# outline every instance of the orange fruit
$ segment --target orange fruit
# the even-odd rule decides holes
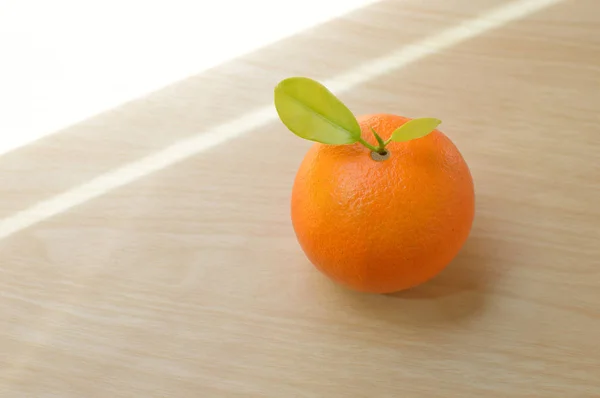
[[[390,142],[386,149],[389,157],[385,159],[374,159],[370,150],[358,143],[347,145],[327,145],[317,142],[309,149],[298,170],[293,185],[291,199],[291,215],[293,227],[300,246],[314,266],[334,281],[358,291],[374,293],[390,293],[410,288],[426,282],[441,272],[459,252],[469,235],[474,217],[475,201],[473,180],[469,169],[460,152],[447,136],[436,129],[424,137],[404,142]],[[385,140],[389,139],[393,131],[411,119],[389,114],[373,114],[357,118],[363,140],[374,146],[378,144],[372,132],[372,128]]]

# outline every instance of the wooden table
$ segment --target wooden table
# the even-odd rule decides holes
[[[389,0],[376,3],[84,121],[0,157],[0,398],[191,397],[545,397],[600,397],[600,7],[597,0],[480,0]],[[355,113],[388,112],[412,116],[435,116],[443,120],[443,131],[457,144],[473,171],[477,197],[476,219],[470,239],[459,256],[438,278],[412,291],[391,295],[356,294],[332,283],[308,264],[295,239],[289,217],[289,195],[295,171],[310,144],[292,135],[275,117],[271,89],[281,78],[302,74],[328,83]]]

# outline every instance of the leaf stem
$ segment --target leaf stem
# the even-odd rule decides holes
[[[378,147],[373,146],[360,137],[359,137],[358,141],[364,146],[372,152],[376,153],[384,157],[387,153],[386,147],[392,140],[391,138],[385,141],[381,137],[374,129],[371,125],[370,128],[374,135],[378,143]]]
[[[370,128],[374,135],[376,139],[379,144],[379,148],[377,149],[384,150],[385,150],[385,145],[386,145],[383,140],[371,126]]]
[[[380,153],[379,152],[380,150],[374,146],[365,141],[361,136],[358,140],[359,144],[360,143],[367,148],[372,151]]]

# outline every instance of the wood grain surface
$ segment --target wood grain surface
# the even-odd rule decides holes
[[[374,4],[60,131],[0,157],[0,214],[4,228],[17,214],[35,220],[0,239],[0,398],[243,397],[545,397],[600,397],[600,6],[597,0],[563,0],[346,90],[339,96],[356,113],[389,112],[412,116],[435,116],[443,120],[443,131],[456,143],[473,171],[477,198],[476,218],[470,239],[457,259],[438,278],[407,293],[380,296],[353,293],[330,282],[309,264],[295,240],[289,217],[289,195],[295,172],[309,144],[292,135],[276,120],[223,143],[143,175],[47,217],[39,216],[49,201],[74,199],[63,194],[168,146],[272,103],[272,89],[278,80],[294,74],[326,80],[508,3],[502,0],[388,0]]]

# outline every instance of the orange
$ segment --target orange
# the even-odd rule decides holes
[[[460,152],[448,137],[437,129],[424,137],[406,142],[392,142],[386,147],[390,158],[374,160],[366,147],[357,143],[349,145],[328,145],[316,143],[309,149],[299,168],[293,184],[291,200],[291,215],[293,227],[301,248],[316,268],[333,280],[354,290],[373,293],[390,293],[410,288],[426,282],[442,271],[459,252],[469,235],[474,217],[475,200],[473,180],[469,169]],[[373,145],[377,145],[371,127],[386,141],[394,130],[411,119],[389,114],[373,114],[357,118],[363,139]]]

